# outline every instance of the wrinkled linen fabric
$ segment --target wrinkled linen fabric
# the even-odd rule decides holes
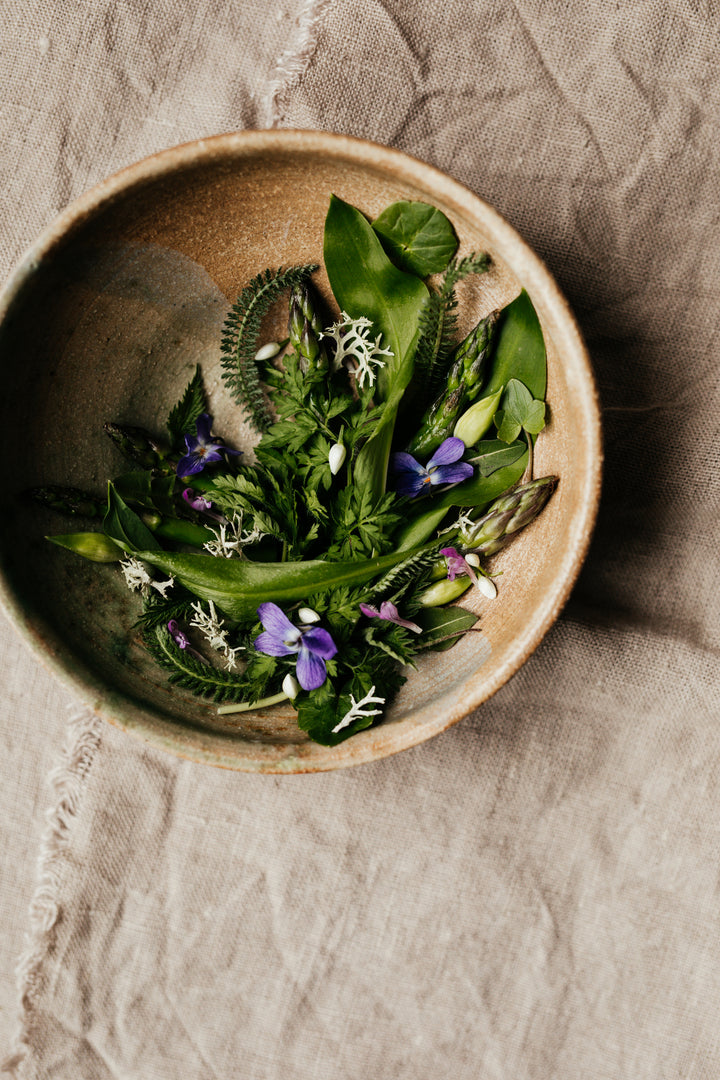
[[[586,2],[444,3],[327,0],[278,17],[272,8],[207,4],[186,15],[182,5],[100,4],[64,5],[51,34],[42,4],[12,23],[33,23],[25,48],[13,61],[3,41],[0,101],[9,187],[4,187],[3,259],[89,182],[149,151],[211,130],[260,124],[337,130],[389,143],[445,169],[494,205],[545,259],[574,308],[590,349],[603,405],[607,465],[598,525],[586,566],[559,621],[524,667],[493,699],[444,735],[394,758],[333,775],[269,777],[228,774],[168,757],[86,716],[67,726],[66,698],[6,631],[3,644],[16,668],[3,709],[4,783],[3,866],[20,866],[24,887],[3,876],[2,899],[17,927],[31,859],[51,833],[61,856],[41,881],[25,973],[22,1041],[11,1063],[18,1078],[324,1080],[459,1078],[463,1080],[714,1080],[720,1073],[720,845],[719,570],[720,114],[718,10],[715,4]],[[73,793],[60,808],[46,784],[51,817],[43,833],[41,788],[53,750]],[[54,41],[63,64],[49,81],[21,60],[39,35]],[[158,91],[153,26],[164,47],[166,80]],[[3,1020],[20,1006],[3,980]],[[164,6],[180,23],[162,31]],[[109,142],[84,136],[109,129]]]

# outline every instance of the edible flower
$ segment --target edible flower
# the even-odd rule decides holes
[[[452,582],[456,576],[468,575],[481,593],[488,599],[494,599],[497,595],[497,590],[493,582],[485,576],[476,574],[475,570],[479,565],[480,561],[477,555],[471,553],[465,558],[454,547],[440,549],[441,554],[445,556],[448,568],[447,576]]]
[[[465,443],[459,438],[453,436],[444,440],[426,466],[421,465],[413,456],[406,452],[395,453],[392,458],[392,467],[396,480],[396,490],[399,494],[414,497],[432,486],[458,483],[471,477],[473,473],[473,465],[460,460],[465,450]]]
[[[192,488],[188,487],[183,490],[182,497],[192,509],[198,512],[206,512],[212,510],[212,502],[199,493],[194,492]]]
[[[226,446],[221,438],[211,434],[212,419],[209,414],[203,413],[196,420],[196,435],[185,435],[187,454],[180,459],[177,466],[177,475],[182,477],[196,474],[202,471],[207,464],[223,460],[223,454],[241,455],[242,451],[238,451]]]
[[[167,624],[167,628],[175,645],[181,650],[185,651],[199,661],[206,663],[205,658],[191,646],[190,641],[175,619],[170,619]]]
[[[418,624],[400,617],[397,607],[392,603],[388,601],[381,602],[380,608],[362,603],[359,606],[363,614],[370,618],[379,618],[383,620],[389,621],[416,633],[422,633],[422,629]]]
[[[286,656],[297,654],[296,674],[300,686],[307,691],[318,689],[327,680],[326,662],[337,653],[337,648],[328,631],[316,626],[295,626],[277,605],[270,601],[259,606],[257,613],[265,631],[254,640],[255,650],[273,656]]]

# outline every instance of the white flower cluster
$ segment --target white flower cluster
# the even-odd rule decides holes
[[[366,706],[374,704],[382,705],[386,702],[384,698],[374,696],[376,687],[372,686],[369,692],[357,703],[354,697],[351,693],[351,708],[343,717],[341,721],[332,729],[332,733],[337,733],[361,717],[368,717],[381,714],[382,709],[367,709]]]
[[[210,612],[206,612],[199,601],[191,605],[194,615],[189,624],[198,629],[203,635],[211,648],[221,653],[225,658],[225,664],[228,671],[236,668],[236,654],[243,651],[243,647],[230,647],[228,640],[228,631],[224,627],[224,621],[218,618],[214,603],[208,600]]]
[[[344,360],[349,357],[356,361],[355,375],[359,386],[364,389],[366,377],[371,387],[374,383],[376,374],[372,366],[384,367],[386,362],[380,358],[384,356],[390,357],[394,355],[391,349],[381,349],[382,334],[373,341],[369,337],[369,330],[372,325],[372,321],[364,317],[353,319],[343,311],[340,320],[320,334],[319,338],[330,337],[335,341],[336,349],[334,360],[334,369],[338,370]]]
[[[167,590],[175,584],[172,577],[165,581],[156,581],[151,577],[144,564],[133,556],[127,556],[119,563],[127,585],[132,591],[140,591],[144,598],[149,594],[150,588],[156,589],[165,600]]]
[[[231,558],[235,556],[241,557],[243,547],[256,542],[266,534],[256,528],[246,532],[242,531],[243,518],[242,514],[235,514],[230,521],[220,523],[216,526],[210,526],[216,538],[203,544],[203,548],[212,555],[218,557]]]

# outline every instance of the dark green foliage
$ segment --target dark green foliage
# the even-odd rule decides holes
[[[265,430],[272,421],[260,380],[255,357],[258,347],[258,338],[262,320],[272,305],[286,289],[299,285],[316,269],[314,264],[275,270],[266,270],[245,287],[233,306],[224,324],[221,346],[221,362],[224,382],[237,403],[245,410],[249,420],[258,432]]]
[[[167,426],[173,450],[181,453],[184,449],[183,437],[187,434],[195,434],[195,425],[199,416],[207,412],[207,400],[200,368],[198,365],[180,400],[172,409],[167,420]]]

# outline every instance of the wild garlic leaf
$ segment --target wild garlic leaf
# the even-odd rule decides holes
[[[372,224],[388,256],[400,268],[424,278],[431,274],[443,272],[458,247],[458,239],[451,223],[441,211],[426,203],[415,201],[398,201],[386,208]]]
[[[509,445],[497,439],[484,440],[477,444],[476,453],[472,458],[468,459],[475,467],[479,476],[488,477],[501,468],[513,464],[526,453],[527,447],[523,440],[512,441]]]
[[[460,636],[475,626],[479,616],[460,607],[442,608],[423,608],[412,617],[423,629],[422,635],[419,639],[418,648],[423,649],[433,649],[448,648],[458,640]]]
[[[108,485],[108,507],[103,522],[104,533],[127,551],[134,552],[139,550],[160,551],[161,546],[152,533],[137,514],[128,507],[111,482]]]
[[[513,378],[523,383],[534,399],[544,400],[547,380],[546,351],[542,330],[535,309],[525,289],[504,310],[502,323],[497,341],[495,356],[489,380],[483,391],[485,396],[495,393],[503,386],[507,386]]]
[[[375,334],[382,334],[382,346],[391,348],[393,355],[378,375],[379,396],[386,399],[391,391],[406,387],[412,372],[412,351],[418,331],[418,320],[428,296],[427,286],[414,275],[403,272],[391,263],[371,225],[359,210],[333,195],[325,222],[324,247],[325,266],[335,298],[340,308],[353,318],[366,317],[372,320]]]
[[[516,441],[523,430],[531,434],[537,434],[545,425],[545,405],[543,401],[534,399],[526,386],[517,379],[512,378],[508,383],[502,398],[501,407],[495,414],[494,422],[498,432],[498,439],[505,444]]]
[[[184,450],[183,435],[188,434],[195,435],[195,424],[199,416],[208,411],[206,395],[202,378],[200,366],[197,365],[193,376],[186,387],[180,400],[172,409],[167,420],[167,427],[170,437],[172,448],[177,451]]]

